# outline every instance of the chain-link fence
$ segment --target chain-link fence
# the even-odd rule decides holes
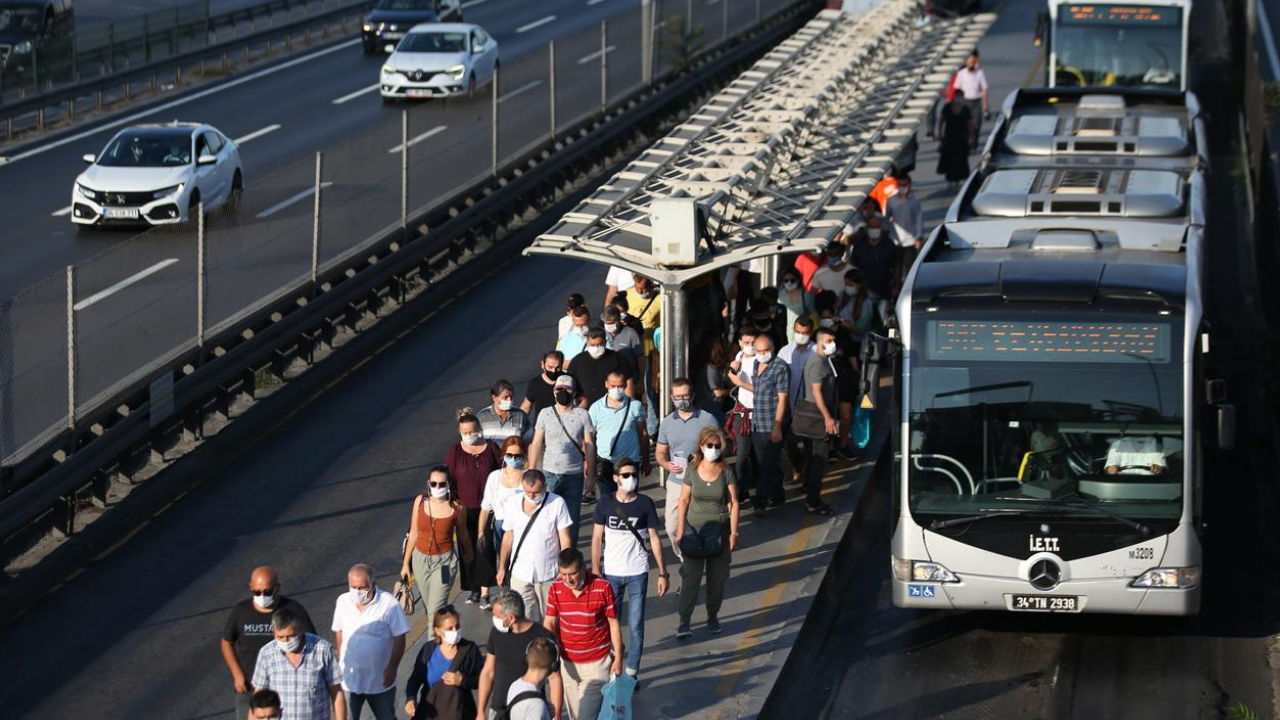
[[[693,54],[720,41],[720,28],[704,30],[701,20],[722,18],[724,3],[748,26],[756,21],[755,0],[694,0],[692,28],[686,22],[691,6],[686,0],[674,0],[653,6],[653,67],[647,74],[640,8],[502,62],[493,81],[482,80],[471,97],[388,106],[378,122],[342,143],[260,179],[250,178],[240,199],[193,211],[193,221],[151,229],[21,292],[0,307],[0,459],[12,463],[116,395],[146,379],[184,353],[288,293],[296,291],[415,217],[451,199],[462,189],[495,174],[542,143],[642,86],[646,76],[658,77],[686,66]],[[765,0],[763,19],[789,5],[788,0]]]

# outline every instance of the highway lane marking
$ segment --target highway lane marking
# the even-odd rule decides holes
[[[170,258],[159,262],[103,290],[88,297],[73,305],[75,311],[83,310],[104,299],[141,281],[149,276],[159,272],[170,266],[179,262],[178,258]]]
[[[332,104],[337,105],[343,104],[353,99],[375,91],[379,89],[379,84],[374,84],[366,87],[343,96],[332,101]]]
[[[257,215],[257,219],[265,219],[294,204],[311,196],[315,193],[315,188],[311,187],[268,208]],[[331,182],[322,182],[321,188],[328,188],[334,184]]]
[[[227,82],[227,83],[179,98],[151,109],[132,114],[103,124],[94,128],[63,138],[10,157],[6,165],[45,153],[68,144],[76,142],[115,128],[131,124],[138,120],[163,114],[172,109],[234,88],[314,60],[320,57],[345,50],[361,43],[360,37],[336,45]]]
[[[281,128],[281,124],[273,124],[233,140],[235,144],[240,145],[263,136],[271,133]]]
[[[469,0],[469,2],[465,2],[460,5],[460,9],[467,9],[488,2],[488,0]]]
[[[586,4],[589,6],[593,6],[601,3],[605,1],[606,0],[588,0]]]
[[[441,125],[433,128],[409,140],[407,146],[411,147],[429,138],[446,130],[448,126]],[[402,144],[399,144],[389,149],[388,154],[394,154],[399,153],[406,147]]]
[[[502,103],[517,96],[542,85],[542,80],[536,80],[528,83],[499,97],[497,101],[498,103]]]
[[[549,23],[554,22],[558,17],[554,15],[549,15],[541,19],[520,27],[515,31],[518,33],[523,33]]]
[[[601,57],[603,51],[605,53],[616,50],[616,45],[607,45],[604,51],[598,50],[590,54],[579,59],[577,63],[581,65],[591,62]]]
[[[1273,80],[1280,80],[1280,56],[1278,56],[1276,44],[1271,29],[1271,25],[1266,13],[1264,2],[1257,2],[1257,10],[1259,23],[1259,27],[1265,43],[1270,64],[1273,75]]]
[[[68,204],[68,206],[53,212],[52,215],[54,217],[62,217],[68,215],[72,210],[72,206]]]

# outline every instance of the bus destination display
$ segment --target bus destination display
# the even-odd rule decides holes
[[[1169,7],[1095,4],[1064,5],[1061,9],[1064,21],[1073,24],[1101,24],[1114,25],[1118,24],[1135,25],[1177,26],[1181,24],[1181,9]]]
[[[1116,363],[1133,362],[1139,358],[1155,363],[1167,363],[1170,359],[1169,325],[1160,323],[1093,323],[1046,321],[997,321],[938,320],[929,322],[928,355],[930,360]]]

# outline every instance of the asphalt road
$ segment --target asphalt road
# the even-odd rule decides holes
[[[0,298],[16,297],[0,325],[11,329],[7,362],[0,359],[0,387],[7,384],[12,421],[0,429],[0,456],[9,455],[66,415],[65,266],[77,263],[76,303],[94,302],[77,310],[77,406],[120,384],[145,365],[195,341],[196,310],[194,233],[188,228],[167,229],[134,238],[127,232],[76,233],[65,213],[82,154],[96,152],[125,123],[183,118],[209,122],[234,138],[244,138],[242,157],[248,188],[239,213],[212,216],[208,234],[207,327],[212,329],[241,309],[309,272],[315,152],[325,150],[321,216],[321,265],[375,233],[400,222],[401,111],[409,107],[409,210],[440,201],[491,170],[491,91],[484,87],[476,99],[386,107],[379,100],[374,83],[382,60],[363,57],[355,39],[188,95],[165,107],[79,128],[71,135],[14,151],[0,169],[0,253]],[[466,17],[495,32],[503,61],[499,91],[499,160],[515,155],[550,133],[551,111],[548,41],[556,38],[555,117],[560,128],[595,111],[601,103],[600,21],[614,18],[608,41],[607,96],[613,100],[639,85],[641,78],[638,2],[634,0],[560,0],[546,5],[504,0],[473,0]],[[754,22],[755,4],[739,0],[694,3],[695,20],[720,23],[724,2],[730,2],[730,33]],[[766,0],[764,10],[785,6],[784,0]],[[686,3],[670,4],[683,13]]]

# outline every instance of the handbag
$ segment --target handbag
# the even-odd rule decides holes
[[[700,530],[686,523],[686,528],[679,542],[679,549],[684,557],[699,559],[708,559],[717,557],[723,552],[722,525],[719,521],[708,523]]]
[[[633,717],[632,710],[632,698],[637,682],[633,677],[625,673],[609,680],[602,689],[602,695],[603,701],[601,711],[596,720],[628,720]]]
[[[812,439],[825,439],[828,435],[826,428],[825,418],[815,402],[809,398],[810,390],[809,385],[802,380],[800,396],[793,406],[791,430],[792,434],[801,437]]]
[[[393,596],[406,616],[410,616],[414,614],[416,603],[413,594],[413,578],[410,576],[405,576],[397,580],[394,585],[393,592]]]

